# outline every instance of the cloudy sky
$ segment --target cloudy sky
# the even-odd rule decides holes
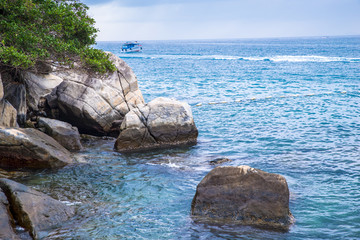
[[[250,38],[279,37],[314,36],[360,35],[360,0],[112,0],[81,0],[90,7],[89,13],[96,21],[96,26],[99,30],[97,41],[148,40],[193,39]]]

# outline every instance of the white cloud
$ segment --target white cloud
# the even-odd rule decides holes
[[[100,30],[98,40],[134,40],[167,39],[231,38],[254,37],[265,37],[325,35],[360,34],[360,13],[360,2],[356,0],[237,0],[175,0],[171,1],[165,0],[157,0],[149,1],[141,0],[133,1],[121,1],[107,2],[99,4],[90,5],[90,13],[96,20],[96,25]]]

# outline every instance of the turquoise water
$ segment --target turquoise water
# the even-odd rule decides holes
[[[25,183],[77,207],[77,217],[69,224],[50,233],[49,239],[360,239],[360,37],[340,38],[314,38],[246,40],[142,41],[144,52],[135,54],[124,54],[120,52],[121,44],[116,42],[100,42],[97,47],[118,54],[133,68],[146,101],[162,96],[175,98],[190,103],[199,132],[198,145],[188,148],[180,148],[125,155],[112,151],[114,140],[99,140],[85,143],[86,150],[76,155],[83,163],[53,172],[38,173],[34,176],[20,179]],[[235,225],[217,226],[192,222],[190,215],[190,206],[198,183],[213,167],[208,162],[218,157],[228,157],[234,161],[222,165],[246,165],[286,176],[291,194],[290,207],[296,221],[288,233],[282,233]]]

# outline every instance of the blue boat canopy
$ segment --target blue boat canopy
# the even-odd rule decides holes
[[[131,41],[127,42],[126,42],[122,45],[121,50],[124,52],[140,52],[142,49],[142,45],[136,41],[134,42],[129,42]]]

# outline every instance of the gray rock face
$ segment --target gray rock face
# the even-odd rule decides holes
[[[6,195],[11,206],[14,217],[17,220],[18,224],[28,230],[31,236],[35,239],[43,238],[47,234],[41,231],[49,230],[60,225],[65,221],[70,219],[74,214],[74,209],[44,194],[8,179],[0,179],[0,187]]]
[[[188,144],[196,144],[198,132],[194,122],[190,106],[188,104],[166,98],[158,98],[145,105],[140,105],[137,107],[132,109],[125,117],[120,128],[120,134],[115,144],[115,150],[122,152],[142,150],[154,148],[165,147]]]
[[[68,122],[77,127],[81,133],[87,133],[97,135],[105,135],[110,132],[114,121],[122,120],[127,112],[137,105],[144,103],[141,91],[139,90],[136,77],[132,70],[124,61],[112,54],[111,59],[117,68],[115,72],[102,76],[94,74],[90,74],[84,71],[73,69],[57,69],[53,74],[64,80],[47,98],[49,104],[52,109],[58,109],[59,115],[59,119]]]
[[[52,138],[45,134],[35,129],[8,128],[0,127],[0,167],[10,169],[14,169],[25,168],[34,169],[53,168],[62,167],[73,162],[69,151],[67,150]]]
[[[26,94],[26,89],[24,84],[21,84],[14,82],[6,84],[5,89],[4,88],[5,93],[4,98],[16,109],[17,113],[17,121],[21,127],[22,126],[23,126],[26,120],[27,109]]]
[[[191,206],[192,215],[204,219],[209,220],[238,222],[240,224],[257,226],[282,230],[287,230],[293,221],[293,217],[289,209],[289,192],[286,180],[281,175],[269,173],[246,166],[241,166],[237,167],[218,167],[209,172],[197,187],[196,193]]]
[[[0,76],[0,126],[10,127],[14,127],[17,126],[17,114],[16,110],[8,101],[4,99],[4,92],[3,85],[1,77],[1,73]]]
[[[4,95],[3,86],[1,75],[0,73],[0,102],[2,100]]]
[[[12,240],[19,239],[15,233],[11,223],[12,219],[9,207],[9,203],[5,195],[1,189],[0,187],[0,239],[5,239]]]
[[[28,104],[31,109],[35,111],[39,111],[39,103],[40,99],[46,96],[52,92],[54,88],[56,88],[59,84],[63,82],[63,79],[53,74],[36,74],[29,72],[25,72],[23,75],[23,79],[24,79],[27,86],[28,92],[27,101],[28,99]]]
[[[7,100],[3,99],[1,100],[0,101],[0,126],[11,127],[16,127],[17,125],[17,112],[16,110]]]
[[[82,149],[82,146],[80,142],[80,135],[77,128],[68,123],[53,119],[45,118],[41,117],[38,121],[38,127],[40,128],[44,128],[46,134],[52,137],[53,138],[64,147],[68,150],[71,151],[78,151]]]

